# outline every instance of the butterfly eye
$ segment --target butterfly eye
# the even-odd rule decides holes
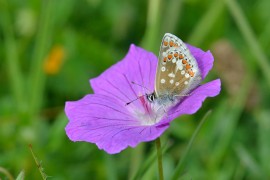
[[[155,98],[154,94],[149,94],[148,96],[147,94],[147,99],[151,102],[153,102]]]

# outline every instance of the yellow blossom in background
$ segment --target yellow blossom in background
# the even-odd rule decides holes
[[[44,70],[46,74],[53,75],[57,74],[59,72],[64,60],[65,56],[65,52],[63,46],[59,45],[55,46],[54,46],[50,52],[44,63]]]

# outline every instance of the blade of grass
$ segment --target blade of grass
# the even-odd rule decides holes
[[[250,25],[245,17],[244,13],[237,2],[233,0],[226,0],[226,4],[229,10],[237,25],[249,47],[251,52],[253,52],[254,55],[257,61],[255,62],[258,64],[262,71],[268,84],[269,87],[270,85],[270,68],[269,61],[266,56],[262,50],[258,41],[254,34]]]
[[[29,147],[31,154],[36,164],[41,175],[43,180],[46,180],[48,176],[45,174],[44,169],[41,165],[41,163],[39,162],[32,149],[32,145],[30,143]]]
[[[169,33],[174,33],[177,26],[177,23],[179,23],[180,16],[181,14],[183,1],[181,0],[170,0],[165,2],[167,3],[165,4],[164,4],[166,9],[170,9],[171,10],[163,14],[162,23],[162,34]]]
[[[11,175],[9,171],[2,167],[0,167],[0,173],[4,174],[9,180],[14,180],[13,176]]]
[[[136,171],[137,172],[141,165],[144,157],[144,154],[145,144],[141,143],[142,144],[139,144],[136,148],[132,149],[130,157],[131,158],[130,165],[129,179],[130,179],[135,176]]]
[[[152,52],[157,52],[157,44],[160,44],[161,29],[161,10],[162,4],[161,6],[162,0],[149,0],[148,3],[148,8],[147,21],[146,30],[143,39],[141,43],[141,46]]]
[[[23,113],[25,108],[24,92],[23,83],[23,78],[22,74],[20,70],[19,63],[18,53],[16,45],[16,41],[14,35],[14,29],[13,29],[10,15],[9,10],[9,5],[7,1],[3,1],[1,2],[0,15],[0,25],[3,31],[4,39],[4,43],[6,56],[6,60],[7,72],[8,70],[11,85],[11,89],[13,93],[16,102],[17,110],[21,113]]]
[[[17,177],[16,180],[24,180],[25,178],[25,174],[24,170],[22,170]]]
[[[228,149],[231,141],[236,130],[237,124],[241,114],[245,106],[246,101],[248,97],[252,83],[252,75],[248,74],[243,81],[241,88],[237,94],[236,93],[235,98],[233,102],[230,102],[230,106],[224,110],[223,114],[220,116],[223,117],[219,119],[222,126],[221,133],[219,134],[219,138],[217,142],[217,137],[212,137],[216,143],[215,142],[215,147],[213,148],[211,158],[210,156],[209,161],[208,168],[212,170],[213,172],[219,168],[224,156]]]
[[[188,41],[190,44],[197,45],[201,44],[207,36],[211,29],[212,30],[214,26],[216,21],[218,20],[222,13],[225,7],[225,2],[224,4],[223,0],[219,0],[221,1],[214,1],[207,11],[200,20],[197,24],[195,28],[193,30],[189,38],[188,37]]]
[[[116,180],[120,178],[117,178],[117,170],[116,170],[117,168],[115,164],[116,164],[116,163],[113,156],[106,154],[104,154],[105,163],[106,171],[107,176],[106,174],[106,176],[108,180]]]
[[[257,121],[258,125],[258,154],[260,163],[265,173],[270,177],[270,163],[269,165],[270,159],[269,155],[270,149],[270,143],[269,139],[270,135],[270,122],[269,120],[270,114],[268,109],[261,109],[257,112],[255,113],[255,117]]]
[[[265,179],[263,178],[264,173],[261,170],[261,169],[258,164],[253,158],[247,150],[240,144],[235,147],[235,151],[240,160],[247,168],[250,173],[254,175],[259,179]]]
[[[30,113],[30,117],[36,115],[40,107],[41,107],[42,95],[44,87],[45,79],[45,75],[43,71],[43,66],[46,54],[49,47],[50,42],[51,38],[50,38],[52,30],[53,18],[52,13],[53,5],[53,1],[51,0],[45,0],[47,1],[42,1],[41,10],[41,16],[39,22],[40,22],[38,32],[36,37],[35,48],[33,54],[31,67],[29,76],[30,80],[29,88],[30,96],[30,107],[29,105]]]
[[[245,175],[246,167],[243,166],[243,164],[238,162],[236,166],[234,176],[233,175],[232,179],[244,179]]]
[[[264,50],[265,51],[269,48],[270,42],[270,38],[269,34],[270,30],[270,18],[269,21],[265,24],[265,28],[264,29],[259,36],[259,42]]]
[[[202,126],[205,122],[207,118],[211,113],[211,110],[209,110],[204,116],[200,122],[192,135],[192,136],[185,151],[183,156],[177,165],[171,179],[175,180],[178,179],[183,169],[183,165],[188,156],[188,154],[190,151],[194,141],[198,134]]]

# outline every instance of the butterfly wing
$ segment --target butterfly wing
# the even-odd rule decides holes
[[[192,55],[187,47],[183,42],[183,41],[174,35],[170,34],[171,33],[166,33],[163,38],[160,48],[159,57],[156,75],[155,86],[155,92],[157,97],[168,96],[184,96],[188,94],[191,90],[198,86],[201,81],[201,76],[196,59]]]

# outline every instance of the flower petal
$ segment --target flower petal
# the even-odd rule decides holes
[[[128,53],[123,60],[117,63],[103,73],[98,77],[90,80],[91,85],[93,89],[96,94],[103,94],[117,99],[124,104],[131,101],[135,99],[140,95],[144,95],[147,93],[152,93],[154,89],[155,74],[157,63],[157,58],[154,54],[134,45],[131,45]],[[132,82],[137,83],[132,85]]]
[[[212,81],[202,85],[197,88],[192,92],[190,96],[186,97],[181,103],[172,109],[168,112],[170,118],[167,120],[165,120],[161,123],[167,123],[173,119],[181,115],[186,114],[192,114],[199,110],[199,109],[202,105],[203,101],[208,97],[213,97],[219,94],[221,89],[221,83],[220,79],[218,79],[213,81]]]
[[[69,120],[69,122],[65,129],[68,136],[72,141],[85,141],[95,143],[100,149],[104,149],[106,152],[111,154],[118,153],[129,146],[134,147],[139,143],[144,141],[150,141],[155,139],[161,135],[168,127],[170,125],[166,124],[163,126],[141,126],[138,120],[134,119],[128,112],[122,104],[121,104],[115,99],[108,96],[95,94],[96,95],[88,95],[80,100],[72,102],[67,102],[65,107],[65,111]]]
[[[192,46],[188,44],[186,44],[190,51],[193,56],[194,56],[198,63],[198,65],[201,71],[202,77],[204,79],[208,73],[212,68],[213,66],[214,58],[210,51],[205,52],[199,48]]]

